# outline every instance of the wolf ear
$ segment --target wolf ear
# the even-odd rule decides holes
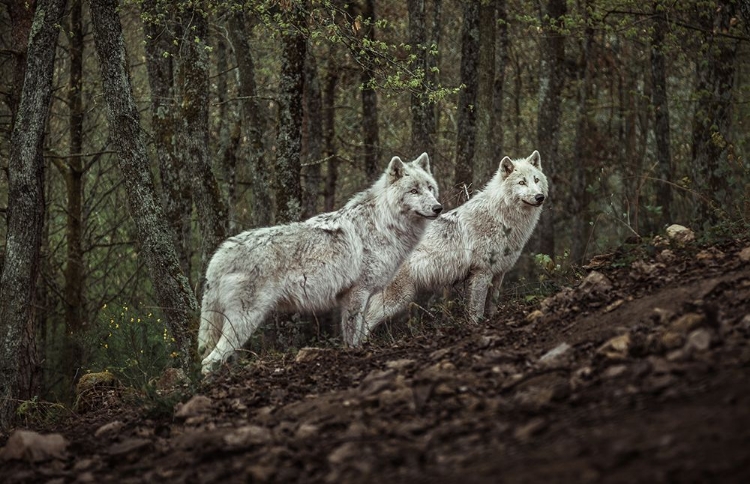
[[[538,151],[536,149],[530,156],[527,160],[531,165],[540,170],[541,170],[541,157]]]
[[[423,152],[414,162],[415,164],[427,172],[431,174],[429,155],[425,152]]]
[[[387,176],[388,180],[388,185],[396,181],[404,176],[406,168],[403,162],[398,156],[394,156],[391,160],[386,171]]]
[[[507,155],[500,161],[500,171],[503,179],[508,176],[514,171],[515,167],[511,159]]]

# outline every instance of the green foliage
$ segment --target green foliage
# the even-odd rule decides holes
[[[125,304],[119,307],[104,307],[94,328],[89,332],[87,344],[91,352],[90,367],[95,371],[108,370],[127,386],[138,388],[146,388],[153,379],[157,378],[177,361],[178,354],[172,338],[165,323],[151,311],[144,311]]]

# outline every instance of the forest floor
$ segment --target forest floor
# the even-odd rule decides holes
[[[416,336],[354,350],[333,348],[305,349],[296,354],[262,356],[248,363],[232,365],[198,386],[193,397],[161,414],[113,397],[92,410],[35,430],[49,438],[17,453],[21,459],[0,461],[3,482],[414,482],[494,483],[499,482],[750,482],[750,240],[728,240],[708,246],[668,247],[641,245],[593,259],[585,269],[583,280],[541,302],[505,301],[498,317],[479,325],[443,324]]]

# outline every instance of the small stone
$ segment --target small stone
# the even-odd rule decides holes
[[[676,257],[672,250],[668,249],[663,249],[656,257],[657,261],[664,263],[670,263],[675,260]]]
[[[684,344],[685,339],[682,333],[674,331],[666,331],[661,337],[661,342],[665,349],[672,349],[680,347]]]
[[[194,417],[207,412],[211,409],[212,400],[206,396],[200,395],[194,395],[191,399],[184,403],[177,404],[176,408],[175,417],[186,419],[190,417]]]
[[[386,362],[386,367],[390,369],[396,370],[398,371],[409,367],[414,365],[415,360],[411,359],[399,359],[397,360],[393,360]]]
[[[153,445],[152,441],[147,439],[133,438],[114,444],[106,451],[111,456],[116,457],[131,456],[145,450]]]
[[[48,434],[44,435],[33,431],[23,430],[16,430],[9,438],[4,448],[0,449],[0,460],[24,460],[32,463],[45,461],[53,459],[64,459],[66,449],[69,443],[61,434]]]
[[[692,349],[698,351],[703,351],[707,350],[710,346],[712,337],[710,332],[706,328],[701,328],[695,330],[688,335],[686,346],[685,344],[686,349]]]
[[[302,423],[297,430],[295,434],[295,437],[302,440],[318,436],[320,429],[317,425],[306,423]]]
[[[548,364],[557,360],[571,350],[572,346],[565,342],[563,342],[547,352],[542,356],[540,357],[539,362],[541,363]]]
[[[603,377],[608,378],[615,378],[620,376],[624,374],[627,370],[627,365],[615,365],[607,368],[603,373]]]
[[[529,314],[525,318],[527,322],[532,323],[536,321],[544,316],[544,313],[540,310],[538,309],[533,311]]]
[[[741,261],[746,262],[750,262],[750,246],[743,249],[739,252],[739,257]]]
[[[580,283],[579,289],[583,292],[587,294],[606,293],[612,289],[612,283],[605,275],[597,271],[593,271]]]
[[[691,330],[696,328],[705,322],[705,318],[703,315],[695,313],[687,313],[681,316],[670,325],[670,329],[674,331],[680,332],[684,334]]]
[[[620,307],[626,301],[623,299],[619,299],[605,307],[604,312],[607,313],[611,312]]]
[[[670,310],[657,307],[653,309],[654,316],[659,323],[663,325],[668,323],[672,318],[674,316],[674,312]]]
[[[610,359],[621,359],[626,357],[631,343],[630,335],[626,333],[612,338],[603,344],[596,352]]]
[[[98,438],[104,436],[111,436],[116,434],[124,427],[124,423],[117,420],[112,422],[105,424],[101,426],[96,430],[94,435]]]
[[[306,347],[299,350],[295,358],[295,363],[302,363],[314,361],[324,355],[328,350],[320,348]]]
[[[691,242],[695,239],[695,235],[693,231],[681,225],[673,224],[666,229],[667,236],[679,245],[684,245]]]

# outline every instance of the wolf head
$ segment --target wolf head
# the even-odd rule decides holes
[[[438,187],[431,173],[428,154],[423,153],[414,161],[405,163],[397,156],[393,157],[381,179],[385,184],[385,190],[389,193],[389,197],[393,197],[397,200],[402,212],[406,212],[415,216],[430,219],[437,218],[442,210],[442,206],[438,201]]]
[[[541,169],[540,153],[535,150],[527,159],[512,160],[507,156],[502,159],[498,171],[506,196],[512,201],[517,201],[529,209],[540,207],[548,196],[548,181]]]

